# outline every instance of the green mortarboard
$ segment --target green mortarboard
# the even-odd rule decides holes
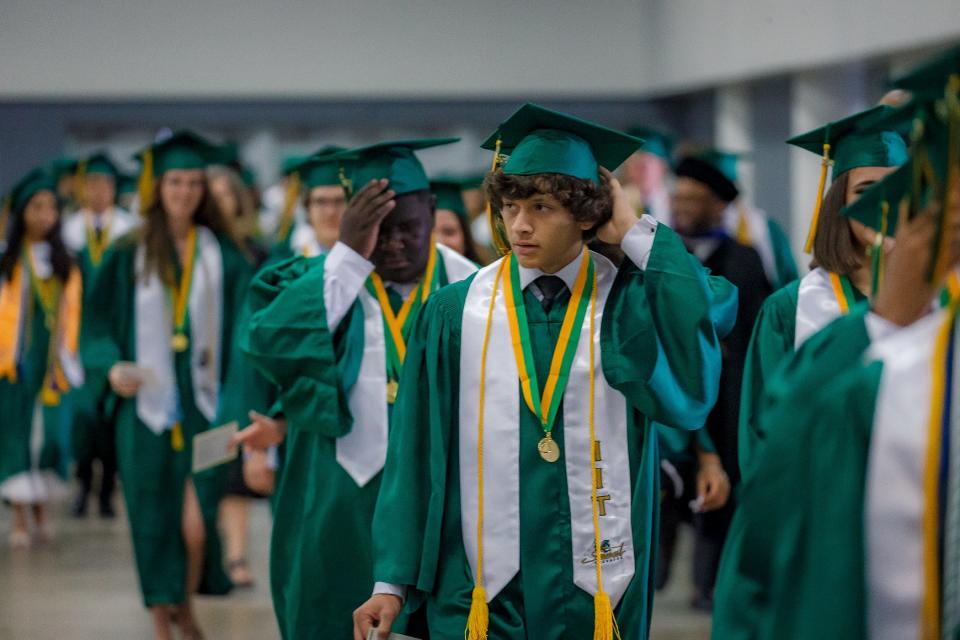
[[[137,188],[137,181],[135,176],[124,173],[119,173],[116,178],[116,191],[118,196],[136,192]]]
[[[56,196],[57,176],[51,172],[50,168],[35,168],[25,175],[13,186],[8,195],[9,199],[10,211],[17,212],[22,210],[33,196],[42,191],[50,191]]]
[[[858,221],[870,228],[879,231],[884,231],[887,236],[895,235],[897,227],[899,208],[899,203],[910,191],[913,174],[913,164],[909,163],[902,166],[860,194],[856,201],[840,210],[842,215]],[[888,210],[885,217],[884,209]],[[884,226],[884,217],[887,218]]]
[[[721,173],[732,183],[736,184],[738,181],[738,165],[740,160],[746,156],[746,154],[727,151],[714,148],[710,148],[693,154],[694,157],[703,161],[711,165]]]
[[[644,126],[636,126],[626,131],[632,136],[643,139],[645,142],[641,151],[655,155],[662,158],[668,162],[671,162],[674,145],[674,137],[660,130]]]
[[[307,189],[323,186],[342,186],[342,181],[340,175],[340,163],[336,155],[345,149],[334,146],[326,146],[310,156],[304,158],[298,163],[290,167],[290,173],[297,173],[302,186]]]
[[[466,220],[467,216],[466,206],[463,199],[462,192],[464,188],[464,181],[452,178],[439,178],[430,182],[430,189],[436,198],[436,208],[449,210],[454,212],[460,218]]]
[[[218,153],[215,164],[220,164],[226,166],[242,166],[239,144],[235,141],[229,141],[219,146]]]
[[[919,65],[893,81],[892,85],[896,88],[911,92],[915,99],[936,99],[943,97],[946,86],[951,76],[957,76],[960,83],[960,46],[956,46],[941,53]]]
[[[146,169],[148,163],[152,168],[152,176],[157,177],[170,170],[204,169],[211,164],[219,163],[222,156],[222,149],[194,132],[184,130],[179,131],[159,142],[150,145],[137,153],[136,157]]]
[[[385,178],[390,181],[389,188],[399,195],[429,189],[430,184],[422,165],[413,151],[459,142],[459,138],[430,138],[384,142],[364,147],[352,149],[338,153],[336,157],[344,166],[345,170],[349,175],[352,190],[359,189],[372,180]]]
[[[116,166],[106,153],[102,152],[96,152],[83,161],[84,171],[85,175],[94,174],[100,174],[112,177],[116,180],[120,172]]]
[[[76,173],[79,163],[79,159],[69,156],[61,156],[49,162],[47,169],[53,176],[57,180],[66,175]]]
[[[878,129],[871,123],[880,122],[897,110],[884,104],[827,124],[811,131],[790,138],[787,143],[801,148],[821,156],[824,155],[825,145],[829,145],[829,156],[833,161],[832,179],[852,169],[862,167],[890,167],[902,165],[907,159],[907,146],[903,137],[895,131]]]
[[[483,149],[498,150],[507,158],[501,167],[504,174],[515,175],[560,174],[599,183],[599,165],[613,171],[628,157],[644,145],[644,140],[585,120],[533,104],[528,102],[502,123],[494,133],[481,145]]]
[[[282,176],[289,176],[295,170],[297,166],[311,156],[307,155],[290,155],[282,158],[280,171]]]

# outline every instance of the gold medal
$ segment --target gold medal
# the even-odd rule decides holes
[[[171,340],[171,346],[174,351],[178,353],[183,353],[189,348],[189,339],[182,333],[175,333]]]
[[[560,455],[560,450],[558,445],[550,433],[547,433],[545,437],[540,440],[538,444],[538,451],[542,459],[548,462],[553,463],[558,462]]]
[[[390,380],[387,385],[387,400],[390,405],[394,404],[397,398],[399,386],[398,382],[395,380]]]

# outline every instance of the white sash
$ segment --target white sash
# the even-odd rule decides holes
[[[520,565],[519,412],[527,410],[520,397],[517,368],[514,360],[502,286],[498,292],[491,326],[485,387],[484,456],[484,582],[490,602],[517,573]],[[634,550],[631,526],[631,490],[627,433],[627,404],[623,395],[609,386],[603,373],[600,340],[603,309],[617,271],[608,260],[594,253],[598,285],[597,314],[594,321],[595,377],[595,434],[601,445],[602,460],[595,465],[602,470],[603,486],[597,494],[611,496],[605,504],[606,515],[600,518],[604,588],[615,607],[634,576]],[[573,577],[575,584],[591,595],[596,591],[591,485],[594,477],[588,423],[589,318],[584,320],[564,399],[564,448],[571,519]],[[471,284],[464,308],[461,337],[460,420],[459,454],[462,534],[471,569],[476,572],[477,534],[477,434],[481,352],[493,284],[499,261],[481,270]]]
[[[799,285],[795,327],[795,337],[794,345],[797,349],[809,338],[841,315],[840,308],[830,278],[830,273],[822,268],[816,268],[801,279]]]
[[[156,272],[144,277],[145,249],[140,244],[136,256],[137,275],[135,297],[136,339],[136,364],[154,374],[150,382],[137,393],[137,415],[152,432],[159,434],[170,429],[179,417],[174,358],[170,345],[172,334],[172,313],[165,288]],[[209,422],[215,418],[219,398],[223,301],[223,266],[219,243],[215,235],[207,227],[197,226],[197,254],[188,304],[189,308],[191,372],[196,407]]]
[[[349,393],[348,403],[353,419],[353,427],[349,433],[336,440],[336,460],[359,486],[363,487],[381,471],[386,461],[389,422],[386,395],[386,351],[382,312],[377,299],[363,287],[358,294],[364,316],[364,352],[357,381]],[[449,283],[453,283],[472,274],[477,268],[454,252],[438,245],[438,251],[446,269]]]

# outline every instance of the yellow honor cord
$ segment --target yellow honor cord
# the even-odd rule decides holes
[[[804,249],[805,253],[810,254],[812,250],[816,233],[824,195],[828,170],[832,162],[830,158],[830,153],[831,145],[826,142],[823,146],[823,154],[817,195],[814,207],[810,226]]]
[[[752,246],[753,241],[744,205],[741,203],[738,207],[738,221],[736,233],[736,240],[741,244],[745,246]]]
[[[488,635],[489,615],[483,578],[484,551],[483,546],[484,514],[483,465],[483,447],[486,363],[493,316],[497,294],[501,280],[505,283],[509,280],[509,260],[504,258],[495,276],[486,322],[481,354],[481,364],[479,390],[477,444],[477,481],[478,491],[477,522],[477,551],[475,581],[465,635],[465,640],[486,640]]]
[[[395,315],[381,277],[374,272],[370,276],[384,318],[396,347],[401,365],[405,358],[406,348],[403,333],[403,328],[408,319],[415,301],[419,295],[421,302],[426,302],[432,290],[437,258],[436,244],[431,236],[431,247],[425,273],[421,284],[408,295],[399,312]]]
[[[956,318],[957,306],[954,302],[938,332],[933,359],[931,406],[928,429],[928,440],[924,466],[923,552],[923,573],[924,589],[921,616],[921,640],[940,640],[941,607],[940,594],[939,496],[940,465],[941,456],[946,387],[946,367],[953,365],[947,362],[950,338]]]
[[[541,413],[540,418],[542,423],[546,426],[549,420],[549,410],[556,392],[561,375],[561,370],[565,353],[572,338],[572,330],[575,323],[578,308],[587,283],[587,276],[589,269],[589,253],[584,251],[583,257],[571,297],[563,321],[551,362],[550,369],[540,404]],[[514,348],[518,363],[522,360],[522,352],[518,352],[519,345],[514,344]],[[596,295],[596,288],[594,282],[592,296]]]
[[[91,260],[94,266],[99,266],[109,241],[109,236],[110,222],[102,228],[100,238],[97,238],[91,218],[94,214],[88,213],[85,218],[87,245]]]
[[[841,315],[848,315],[850,304],[843,289],[842,283],[838,274],[830,272],[829,276],[831,285],[839,307]]]
[[[185,449],[185,441],[181,422],[178,421],[174,423],[171,433],[171,446],[174,451],[179,452]]]
[[[188,302],[192,282],[197,240],[196,226],[192,226],[188,233],[187,241],[183,258],[183,267],[179,283],[171,292],[173,300],[173,324],[174,338],[179,335],[184,335]]]

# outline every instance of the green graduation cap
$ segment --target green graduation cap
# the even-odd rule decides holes
[[[116,165],[105,152],[98,152],[91,155],[80,163],[84,175],[97,174],[110,176],[116,180],[120,173]]]
[[[531,175],[555,173],[600,183],[598,166],[613,171],[630,155],[643,147],[645,141],[637,137],[528,102],[502,123],[481,146],[485,149],[497,151],[507,159],[500,165],[503,172],[510,175]]]
[[[141,169],[138,187],[141,211],[146,211],[153,197],[154,180],[170,170],[204,169],[211,164],[217,164],[222,156],[222,148],[190,130],[182,130],[146,147],[135,154],[135,158],[141,163]]]
[[[40,167],[32,170],[20,179],[11,189],[7,197],[9,204],[10,212],[20,212],[34,195],[42,191],[49,191],[56,195],[57,177],[48,167]]]
[[[309,155],[288,155],[282,159],[280,170],[281,175],[288,176],[295,170],[297,166],[311,156]]]
[[[321,186],[342,186],[340,175],[340,162],[336,154],[344,151],[343,147],[327,146],[309,156],[303,157],[299,162],[290,166],[289,174],[296,173],[303,187],[309,189]]]
[[[47,167],[48,172],[52,174],[54,178],[58,180],[63,176],[75,174],[79,165],[79,159],[71,156],[61,156],[51,161]]]
[[[791,138],[786,142],[821,156],[825,155],[833,161],[832,180],[852,169],[862,167],[890,167],[902,165],[907,160],[907,145],[902,135],[894,130],[885,130],[877,127],[872,123],[881,123],[898,109],[884,105],[880,105]]]
[[[384,142],[341,152],[336,155],[348,176],[349,184],[345,185],[349,191],[361,188],[371,180],[384,178],[390,180],[390,188],[398,195],[429,189],[430,184],[423,167],[414,152],[420,150],[458,142],[460,138],[427,138]]]
[[[118,173],[116,180],[116,191],[118,196],[135,193],[137,189],[137,181],[136,176],[125,173]]]
[[[460,219],[467,220],[467,213],[462,194],[464,187],[464,181],[461,179],[443,177],[445,178],[438,178],[430,182],[430,189],[436,198],[436,208],[439,210],[443,209],[453,211]]]
[[[243,165],[240,155],[240,149],[239,144],[235,141],[228,141],[219,146],[219,152],[215,163],[226,166],[239,167]]]
[[[646,140],[641,151],[655,155],[669,162],[671,161],[675,142],[673,136],[661,130],[645,126],[638,126],[628,129],[627,133],[632,136]]]
[[[952,76],[957,79],[953,81],[960,84],[960,46],[955,46],[922,63],[905,74],[895,79],[892,83],[893,87],[911,92],[915,99],[936,99],[942,97]]]

